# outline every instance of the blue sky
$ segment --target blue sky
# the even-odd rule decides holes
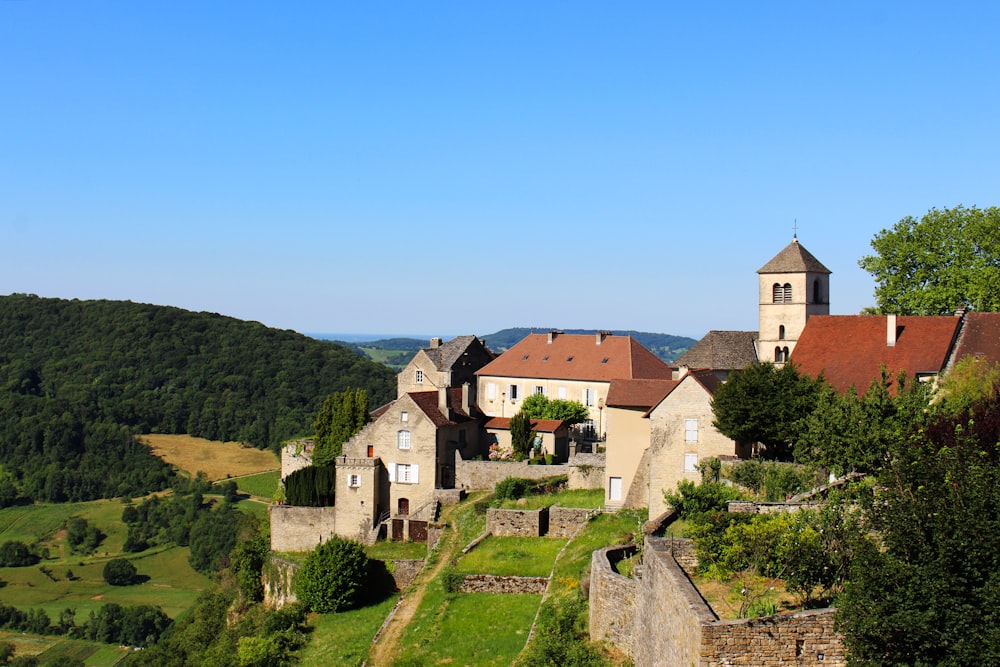
[[[306,332],[368,332],[437,335],[490,332],[509,326],[630,329],[699,336],[710,329],[756,329],[756,270],[790,241],[796,219],[801,242],[832,270],[832,313],[854,313],[872,303],[873,281],[856,266],[877,231],[934,207],[997,205],[1000,180],[1000,7],[994,3],[379,2],[0,0],[0,294],[25,292],[54,297],[124,299],[210,311]]]

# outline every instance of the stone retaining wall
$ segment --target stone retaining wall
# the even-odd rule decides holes
[[[584,508],[565,508],[558,506],[551,506],[549,510],[548,531],[546,535],[551,538],[569,538],[576,534],[580,527],[588,522],[596,510]]]
[[[592,640],[607,639],[631,656],[636,665],[694,665],[698,667],[777,667],[787,665],[825,667],[846,665],[846,652],[842,638],[833,628],[834,609],[828,609],[776,615],[757,619],[719,620],[675,559],[688,549],[683,541],[646,536],[641,579],[633,580],[617,575],[611,562],[628,554],[628,547],[613,547],[593,552],[590,585],[590,627]]]
[[[525,510],[488,508],[487,515],[486,531],[494,535],[499,536],[539,537],[548,533],[549,521],[549,509],[545,508],[537,510]]]
[[[390,561],[393,565],[390,569],[397,589],[401,591],[408,587],[413,581],[422,569],[426,560],[404,559]]]
[[[729,501],[727,504],[727,511],[731,513],[744,513],[767,514],[798,511],[802,509],[817,509],[821,506],[815,503],[799,502],[765,502],[743,501]]]
[[[492,489],[501,481],[509,477],[537,480],[560,475],[568,475],[570,471],[567,465],[531,465],[526,462],[472,461],[456,460],[456,487],[472,490]]]
[[[327,540],[335,534],[336,520],[336,507],[302,507],[286,505],[271,505],[269,509],[271,544],[271,551],[310,551],[322,542]]]
[[[465,575],[460,591],[464,593],[489,593],[512,594],[543,594],[548,584],[548,577],[526,577],[478,574],[474,575]]]

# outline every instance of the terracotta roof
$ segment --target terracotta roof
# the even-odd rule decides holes
[[[461,409],[462,397],[462,388],[453,388],[447,390],[449,394],[449,403],[453,419],[449,419],[448,415],[441,412],[438,405],[438,391],[411,392],[407,394],[436,427],[469,421],[476,418],[475,414],[466,413]],[[470,406],[470,412],[475,413],[477,408]]]
[[[791,360],[798,370],[814,377],[823,374],[827,382],[839,392],[844,392],[853,385],[860,394],[866,392],[872,381],[880,377],[883,364],[892,375],[905,370],[908,375],[939,373],[944,367],[960,321],[959,317],[937,316],[899,316],[896,320],[896,340],[893,346],[887,345],[887,316],[840,316],[818,315],[810,318],[792,352]]]
[[[564,426],[565,422],[561,420],[532,419],[531,424],[531,429],[536,431],[545,432],[554,432]],[[489,420],[485,425],[485,429],[509,430],[511,418],[495,417]]]
[[[759,274],[807,272],[828,274],[832,272],[827,268],[798,242],[797,238],[793,238],[793,241],[756,272]]]
[[[597,344],[597,335],[569,334],[557,333],[549,343],[550,334],[530,334],[478,372],[479,376],[558,379],[608,382],[617,378],[669,379],[673,376],[670,367],[630,336],[604,336],[601,344]]]
[[[690,368],[697,368],[727,370],[738,370],[751,365],[757,361],[755,342],[759,336],[757,331],[710,331],[684,354],[673,363],[674,367],[686,366]]]
[[[477,337],[473,335],[458,336],[437,347],[433,347],[423,348],[423,352],[429,357],[439,371],[451,370],[469,347],[478,341]]]
[[[965,314],[960,332],[949,364],[953,364],[967,356],[976,356],[995,364],[1000,363],[1000,313],[992,312],[972,312]]]
[[[627,407],[647,409],[659,403],[679,382],[672,380],[651,380],[617,379],[612,381],[609,388],[606,402],[609,407]]]

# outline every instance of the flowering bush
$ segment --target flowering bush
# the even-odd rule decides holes
[[[508,445],[502,446],[497,443],[490,444],[489,453],[489,460],[494,461],[510,461],[514,459],[514,456],[512,447]]]

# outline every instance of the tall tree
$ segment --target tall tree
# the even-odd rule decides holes
[[[786,364],[780,369],[766,361],[735,372],[718,388],[712,402],[715,419],[713,425],[725,436],[744,443],[762,443],[765,447],[763,455],[770,459],[791,460],[792,445],[797,439],[806,417],[811,413],[821,381],[799,374],[792,364]]]
[[[510,421],[509,427],[511,438],[511,443],[515,460],[520,461],[528,457],[535,438],[535,433],[531,428],[531,418],[524,411],[519,411]]]
[[[912,217],[903,218],[893,228],[879,232],[870,243],[876,254],[865,256],[858,264],[875,278],[877,308],[880,312],[910,315],[947,315],[963,305],[978,311],[1000,311],[1000,208],[994,207],[983,209],[958,207],[947,209],[932,209],[918,221]]]
[[[313,465],[321,466],[332,465],[335,458],[342,453],[343,445],[370,420],[367,390],[349,388],[343,392],[336,392],[327,397],[314,422],[314,440]]]

